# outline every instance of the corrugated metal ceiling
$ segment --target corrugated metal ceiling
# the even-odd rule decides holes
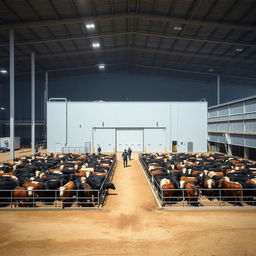
[[[29,72],[29,60],[31,51],[36,53],[37,70],[43,72],[50,69],[71,68],[81,65],[96,66],[99,60],[107,64],[111,64],[110,69],[119,64],[121,55],[121,62],[128,63],[122,67],[138,65],[144,65],[143,70],[147,69],[146,64],[150,72],[162,69],[163,73],[168,73],[165,67],[187,71],[197,71],[205,73],[238,76],[244,77],[244,83],[253,83],[246,78],[256,78],[256,0],[113,0],[10,0],[12,1],[2,0],[0,4],[0,67],[8,67],[8,32],[10,28],[14,29],[15,35],[16,73]],[[85,27],[88,22],[92,22],[96,25],[94,30],[89,30]],[[91,46],[94,41],[101,44],[100,49],[95,49]],[[27,72],[23,62],[28,63]],[[181,73],[185,76],[191,76],[187,73]],[[67,75],[67,70],[62,75]],[[208,71],[213,68],[213,72]]]

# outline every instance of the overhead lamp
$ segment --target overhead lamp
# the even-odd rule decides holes
[[[95,24],[93,23],[88,23],[87,25],[86,23],[86,28],[89,30],[91,30],[95,28]]]
[[[213,72],[215,70],[213,68],[209,68],[208,70],[209,72]]]
[[[241,52],[245,49],[241,48],[236,48],[235,51],[237,52]]]
[[[181,31],[183,29],[182,26],[174,26],[173,29],[177,31]]]
[[[5,108],[4,107],[0,107],[0,110],[5,110]]]
[[[0,72],[2,74],[7,74],[7,70],[5,69],[1,69]]]
[[[96,43],[92,43],[92,47],[96,49],[96,48],[100,48],[100,43],[98,42],[94,42]]]
[[[105,64],[99,64],[98,66],[99,70],[104,70],[105,68]]]

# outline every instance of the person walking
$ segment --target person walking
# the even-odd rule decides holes
[[[122,154],[124,168],[128,166],[127,164],[128,162],[128,154],[125,148],[124,151]]]
[[[101,148],[100,145],[97,149],[98,154],[102,153],[101,152]]]
[[[129,146],[127,153],[128,151],[128,155],[130,161],[131,160],[131,156],[132,152],[131,148]]]

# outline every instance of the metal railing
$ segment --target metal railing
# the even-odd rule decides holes
[[[189,189],[161,189],[157,192],[160,199],[163,205],[173,205],[185,207],[186,206],[217,206],[221,207],[228,206],[247,206],[245,205],[252,206],[256,206],[256,189],[226,189],[222,188],[212,189],[206,189],[198,188],[198,196],[187,196],[193,190]],[[240,195],[231,195],[238,193]],[[170,196],[165,194],[173,194]]]
[[[191,189],[162,189],[159,184],[155,178],[148,169],[146,164],[140,155],[139,159],[145,173],[149,180],[155,194],[160,204],[164,207],[186,207],[190,206],[205,207],[214,207],[239,206],[256,206],[256,189],[236,189],[234,188],[230,189],[220,188],[208,189],[198,188],[198,194],[195,196],[188,195]],[[237,195],[231,195],[235,193]]]
[[[28,190],[0,190],[0,210],[5,209],[11,209],[32,208],[40,210],[46,208],[60,209],[68,207],[74,209],[78,208],[82,209],[95,208],[99,208],[104,205],[107,196],[107,192],[104,188],[104,184],[112,181],[116,164],[116,157],[115,157],[109,170],[100,188],[101,189],[91,189],[87,190],[81,189],[65,190],[70,193],[68,197],[60,197],[60,189],[52,190],[47,190],[43,189],[39,190],[32,190],[32,196],[14,196],[20,192],[25,192]]]
[[[27,190],[22,190],[20,189],[16,191],[14,190],[0,190],[0,207],[4,207],[13,208],[22,207],[45,208],[63,208],[63,206],[75,208],[80,207],[100,207],[100,190],[91,189],[89,190],[65,190],[71,195],[67,197],[60,197],[60,189],[52,190],[33,190],[31,196],[18,196],[17,193],[26,193]]]

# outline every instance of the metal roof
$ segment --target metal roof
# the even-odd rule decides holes
[[[107,71],[120,70],[138,70],[149,73],[156,72],[162,74],[178,74],[183,77],[205,78],[205,74],[210,76],[219,74],[234,82],[256,86],[256,0],[0,0],[0,68],[9,68],[9,30],[13,29],[15,33],[15,74],[25,74],[30,72],[30,52],[36,52],[36,68],[38,72],[42,71],[66,69],[65,72],[56,72],[56,76],[61,76],[99,72],[96,64],[105,63]],[[100,48],[95,50],[92,46],[94,42],[100,43]],[[85,26],[93,22],[95,29],[89,29]],[[67,72],[70,67],[71,71]]]

